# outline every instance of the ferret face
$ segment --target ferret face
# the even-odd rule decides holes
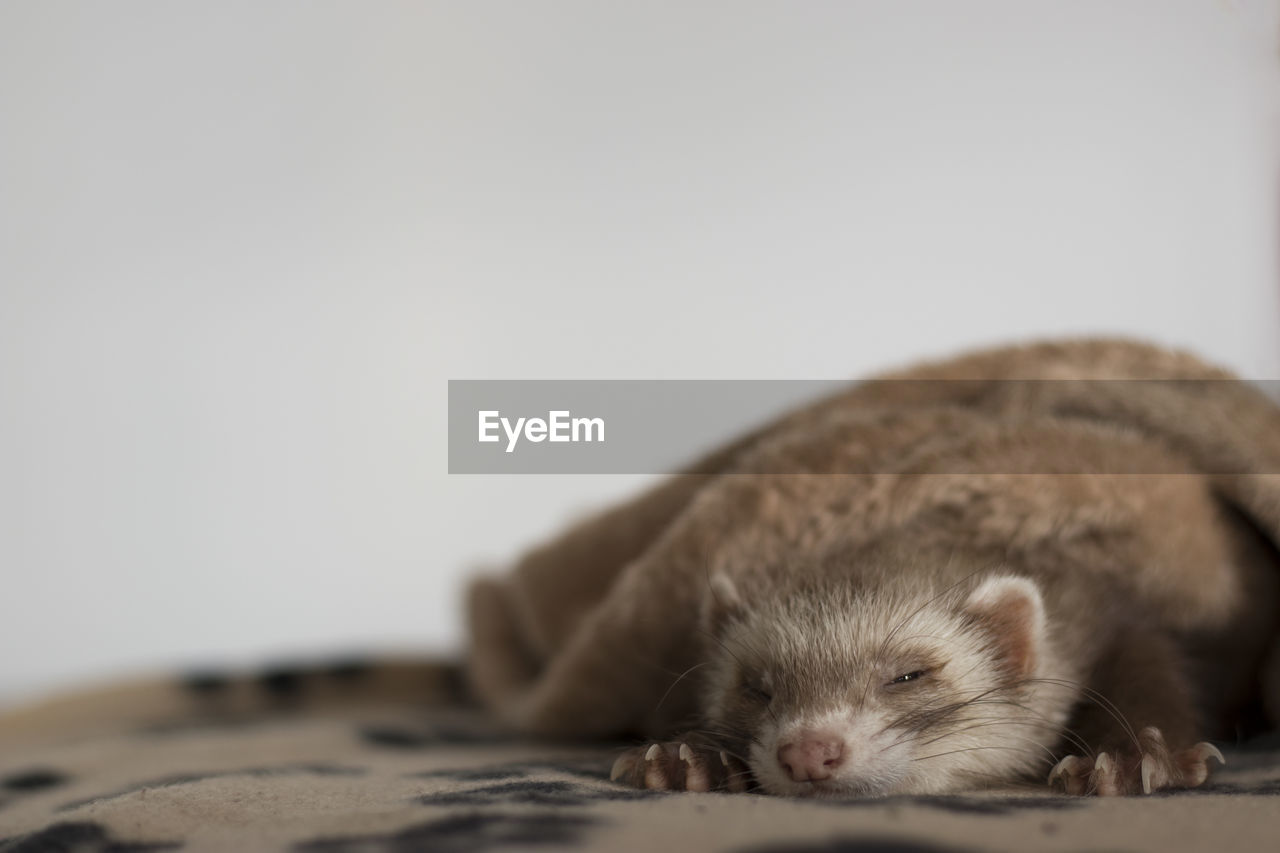
[[[1054,719],[1055,709],[1038,707],[1024,688],[1033,671],[1044,628],[1039,593],[1029,581],[1007,577],[988,580],[969,596],[940,596],[932,589],[803,594],[753,607],[734,601],[715,625],[722,655],[715,656],[704,708],[709,730],[731,743],[764,791],[780,795],[827,796],[941,792],[1012,777],[1037,766],[1057,738],[1062,719]],[[721,580],[718,598],[722,601],[737,594]]]

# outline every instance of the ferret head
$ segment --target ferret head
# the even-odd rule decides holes
[[[725,575],[713,575],[704,620],[715,640],[704,708],[708,730],[734,747],[764,791],[782,795],[832,796],[943,792],[1010,778],[1037,767],[1057,738],[1066,710],[1046,706],[1026,686],[1038,671],[1045,644],[1045,614],[1037,585],[1024,578],[1001,574],[948,590],[901,578],[868,586],[823,587],[749,604]]]

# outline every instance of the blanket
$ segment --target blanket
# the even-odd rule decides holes
[[[423,705],[376,705],[290,711],[113,728],[89,735],[47,736],[27,745],[7,743],[0,753],[0,851],[360,851],[608,850],[613,851],[691,850],[742,853],[865,851],[972,851],[1181,850],[1254,851],[1271,846],[1280,809],[1280,743],[1263,741],[1227,752],[1228,766],[1205,787],[1176,794],[1106,800],[1054,796],[1042,787],[1015,787],[959,796],[807,801],[750,794],[670,793],[635,790],[609,781],[609,768],[621,744],[560,743],[511,737],[474,707],[437,698]]]

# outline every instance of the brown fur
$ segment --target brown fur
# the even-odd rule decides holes
[[[1007,589],[969,608],[931,611],[982,671],[1037,672],[1043,684],[1000,687],[1035,709],[1036,745],[1056,755],[1112,750],[1131,788],[1142,756],[1157,753],[1171,767],[1183,748],[1240,720],[1275,626],[1274,544],[1280,540],[1280,463],[1280,411],[1242,382],[1121,382],[1092,380],[1226,380],[1229,375],[1188,355],[1125,341],[1075,341],[993,350],[895,373],[802,409],[734,443],[635,500],[587,521],[529,555],[505,578],[478,580],[472,589],[469,673],[475,693],[509,723],[525,732],[562,736],[596,736],[635,732],[668,739],[684,724],[715,725],[721,741],[754,734],[762,718],[749,700],[760,690],[726,653],[757,655],[791,679],[789,712],[806,713],[825,703],[858,704],[843,679],[857,667],[851,659],[809,659],[813,649],[845,648],[827,636],[850,606],[885,608],[942,594],[952,584],[963,594],[1002,576],[1026,579],[1043,602],[1043,625],[1034,602]],[[954,695],[977,682],[947,663],[919,690],[877,693],[876,703],[899,709],[935,690]],[[977,776],[936,772],[934,780],[898,781],[867,790],[948,790],[977,783]],[[1007,779],[1036,766],[1024,755],[1018,761],[987,763]],[[1163,732],[1171,758],[1143,732],[1148,725]],[[1205,658],[1217,663],[1213,676],[1195,674]],[[949,620],[965,613],[970,629]],[[1017,383],[1008,379],[1073,380]],[[936,646],[919,654],[948,654]]]

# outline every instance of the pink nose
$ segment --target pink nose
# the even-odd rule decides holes
[[[795,738],[780,746],[777,751],[777,760],[793,782],[829,780],[833,773],[844,761],[844,740],[834,733],[803,731]]]

